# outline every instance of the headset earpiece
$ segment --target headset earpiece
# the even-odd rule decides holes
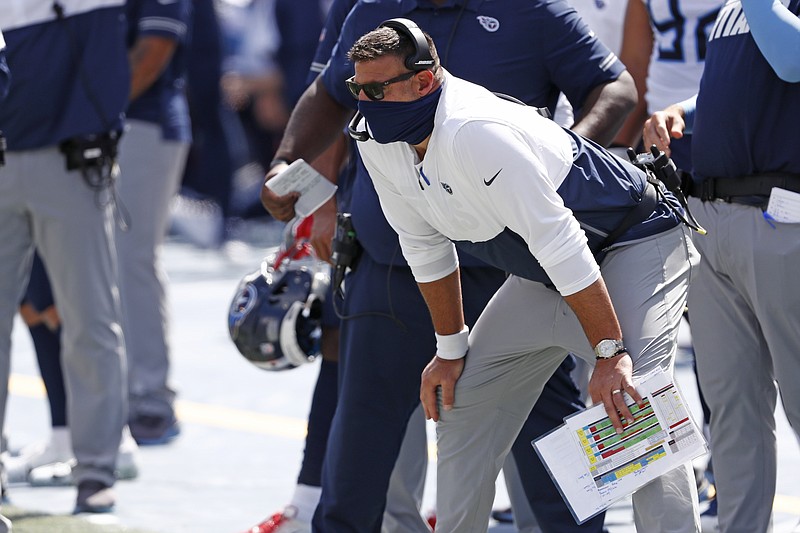
[[[415,50],[414,54],[408,56],[405,60],[405,65],[409,70],[416,71],[420,71],[429,69],[433,67],[434,63],[428,42],[423,32],[413,21],[403,18],[395,18],[382,22],[379,27],[389,27],[409,37],[414,45]]]
[[[364,118],[360,111],[356,111],[355,115],[352,118],[348,124],[348,133],[350,137],[357,141],[361,142],[365,142],[370,139],[370,135],[365,126],[365,130],[358,130],[358,126],[359,122]]]

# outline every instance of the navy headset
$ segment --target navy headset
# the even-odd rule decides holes
[[[429,69],[434,66],[434,60],[426,37],[420,28],[411,20],[404,18],[395,18],[384,21],[377,28],[386,27],[391,28],[399,33],[408,37],[414,46],[414,52],[405,58],[404,63],[405,67],[412,71],[421,71]],[[367,141],[370,137],[367,131],[358,131],[357,126],[363,117],[360,112],[356,112],[352,119],[348,125],[348,133],[354,139],[361,142]]]

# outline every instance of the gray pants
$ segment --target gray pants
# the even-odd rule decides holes
[[[170,417],[173,413],[174,391],[169,387],[168,304],[165,293],[166,275],[160,259],[160,250],[168,228],[170,203],[178,189],[183,172],[189,147],[188,143],[164,140],[159,125],[137,120],[130,120],[121,141],[119,195],[130,216],[130,228],[126,231],[119,231],[116,236],[120,273],[120,288],[129,372],[130,417],[143,413],[152,415]]]
[[[382,531],[386,533],[405,532],[429,533],[430,528],[420,511],[423,498],[428,459],[428,446],[424,413],[420,404],[410,417],[407,429],[394,470],[391,475],[382,527]],[[541,533],[519,476],[513,454],[508,453],[504,465],[504,472],[506,484],[513,510],[515,526],[520,533]]]
[[[503,466],[503,471],[505,483],[513,513],[514,524],[517,529],[518,533],[542,533],[541,529],[531,507],[523,486],[514,457],[513,453],[508,453]]]
[[[694,241],[703,256],[689,295],[689,310],[700,385],[711,412],[710,428],[714,473],[717,491],[719,525],[722,532],[763,532],[772,530],[770,522],[776,483],[776,428],[774,415],[777,393],[775,385],[777,380],[787,418],[797,434],[800,429],[800,285],[796,279],[800,268],[800,224],[776,224],[774,229],[765,221],[759,208],[721,202],[702,202],[692,198],[691,210],[708,232],[708,236],[695,236]]]
[[[106,200],[88,188],[77,171],[67,172],[63,155],[55,148],[7,153],[7,165],[0,169],[0,429],[4,421],[9,369],[11,328],[17,305],[26,286],[34,247],[38,250],[45,264],[62,320],[62,364],[67,396],[67,409],[77,467],[72,471],[76,482],[90,478],[111,485],[114,481],[114,468],[126,411],[126,388],[123,339],[119,319],[120,315],[111,213]]]
[[[410,417],[402,445],[400,449],[395,467],[392,472],[386,499],[386,506],[383,519],[382,532],[387,533],[403,532],[408,533],[430,533],[430,528],[420,512],[423,496],[428,460],[428,447],[425,417],[420,403]]]
[[[456,386],[454,410],[441,412],[437,430],[439,455],[437,512],[442,532],[485,532],[495,492],[495,480],[516,436],[547,380],[570,351],[594,363],[593,351],[574,313],[559,294],[538,283],[511,276],[489,303],[470,334],[470,346],[463,373]],[[676,350],[677,330],[685,304],[692,266],[698,257],[683,228],[677,228],[647,240],[619,248],[609,253],[600,267],[621,325],[625,342],[634,363],[634,375],[640,375],[658,367],[671,374]],[[664,475],[633,494],[634,519],[638,532],[699,532],[697,493],[691,469],[689,463]]]

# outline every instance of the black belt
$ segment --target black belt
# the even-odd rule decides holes
[[[776,187],[800,193],[800,175],[785,173],[766,173],[735,178],[708,178],[700,184],[689,182],[688,194],[706,201],[721,199],[727,202],[736,202],[736,198],[747,197],[762,197],[766,199],[770,196],[772,188]]]

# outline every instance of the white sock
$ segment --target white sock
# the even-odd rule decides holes
[[[67,457],[71,457],[73,452],[72,453],[71,435],[69,427],[63,426],[51,427],[50,441],[48,444],[50,448],[56,451],[60,454],[66,454]]]
[[[310,524],[314,513],[321,496],[321,487],[317,487],[301,484],[297,484],[294,494],[291,500],[290,506],[296,508],[296,514],[295,519],[301,522]]]

